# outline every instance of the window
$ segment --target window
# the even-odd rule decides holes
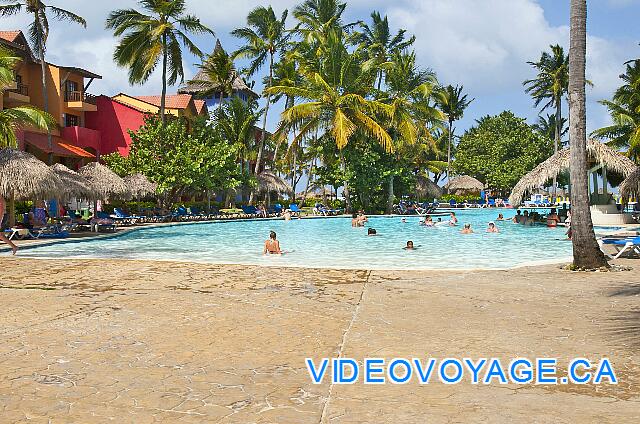
[[[69,92],[74,92],[79,91],[77,82],[68,80],[66,82],[66,91]]]
[[[64,117],[65,127],[79,126],[79,117],[76,115],[69,114],[65,114]]]

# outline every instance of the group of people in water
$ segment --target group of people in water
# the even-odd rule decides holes
[[[503,213],[499,213],[495,221],[490,221],[487,226],[485,233],[494,234],[500,233],[500,229],[495,222],[505,222],[510,221],[515,224],[527,226],[546,223],[547,227],[553,228],[563,224],[568,227],[567,235],[570,240],[571,236],[571,230],[570,226],[571,218],[570,210],[560,214],[554,207],[547,216],[543,216],[535,211],[533,212],[517,210],[514,218],[506,219]],[[448,220],[444,221],[439,216],[435,222],[429,214],[419,221],[419,226],[429,227],[446,226],[455,227],[460,224],[455,212],[450,212]],[[269,239],[265,241],[264,250],[264,254],[282,254],[279,243],[276,238],[276,233],[271,230]],[[368,218],[362,210],[352,215],[351,223],[352,227],[363,227],[368,223]],[[460,231],[460,234],[466,235],[475,233],[470,223],[465,223]],[[408,240],[404,249],[407,250],[414,250],[418,248],[412,240]],[[367,236],[378,236],[376,228],[369,227],[367,230]],[[401,223],[408,223],[407,218],[401,217]]]

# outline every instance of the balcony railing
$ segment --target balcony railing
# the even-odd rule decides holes
[[[65,102],[82,102],[94,105],[96,105],[96,96],[91,94],[79,91],[65,91]]]
[[[24,84],[20,83],[16,83],[16,88],[7,90],[8,91],[12,92],[17,93],[24,96],[29,96],[29,93],[28,86]]]

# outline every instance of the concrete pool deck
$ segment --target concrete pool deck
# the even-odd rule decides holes
[[[3,310],[0,322],[0,421],[47,423],[411,423],[488,422],[619,423],[640,421],[640,273],[636,271],[603,273],[573,273],[551,266],[498,271],[345,271],[120,260],[31,260],[3,256],[0,282]],[[557,357],[561,368],[573,357],[611,358],[620,384],[540,386],[445,384],[365,386],[361,383],[349,386],[311,383],[304,359],[339,356],[361,359],[367,357],[472,358]],[[615,263],[637,267],[639,261],[623,260]]]

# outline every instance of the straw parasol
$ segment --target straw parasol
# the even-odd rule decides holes
[[[58,163],[51,166],[52,171],[59,177],[62,183],[61,189],[58,194],[58,199],[82,198],[91,200],[95,198],[96,194],[90,182],[84,177],[63,165]]]
[[[630,174],[629,174],[619,187],[620,193],[622,196],[624,204],[630,199],[634,197],[636,198],[636,201],[640,200],[640,167],[638,167]]]
[[[464,175],[455,178],[449,181],[445,184],[444,188],[456,194],[462,194],[470,192],[479,192],[484,189],[484,184],[478,180],[470,176]]]
[[[58,194],[61,189],[62,183],[58,177],[46,164],[27,152],[22,151],[10,148],[0,149],[0,195],[5,198],[17,200],[35,198],[41,198]]]
[[[511,205],[517,205],[521,204],[524,194],[533,189],[537,189],[544,184],[569,168],[570,162],[570,150],[568,147],[559,151],[548,159],[540,164],[521,179],[513,189],[509,201]],[[636,168],[634,162],[604,144],[594,140],[589,140],[587,144],[587,155],[590,164],[601,164],[606,166],[608,170],[626,177],[632,173]]]
[[[78,173],[87,179],[91,184],[96,194],[96,198],[105,200],[113,196],[123,196],[127,194],[127,186],[121,178],[107,167],[96,162],[93,162],[86,165],[79,170]]]
[[[292,189],[288,183],[278,176],[269,171],[265,171],[257,175],[258,184],[257,188],[259,192],[270,192],[287,193],[291,193]]]
[[[443,192],[441,187],[440,187],[428,178],[423,176],[419,175],[416,180],[416,194],[419,196],[435,198],[442,196]]]
[[[128,193],[134,198],[139,199],[150,194],[155,193],[157,188],[157,184],[152,182],[147,179],[147,177],[140,173],[126,176],[123,180],[127,187]]]

